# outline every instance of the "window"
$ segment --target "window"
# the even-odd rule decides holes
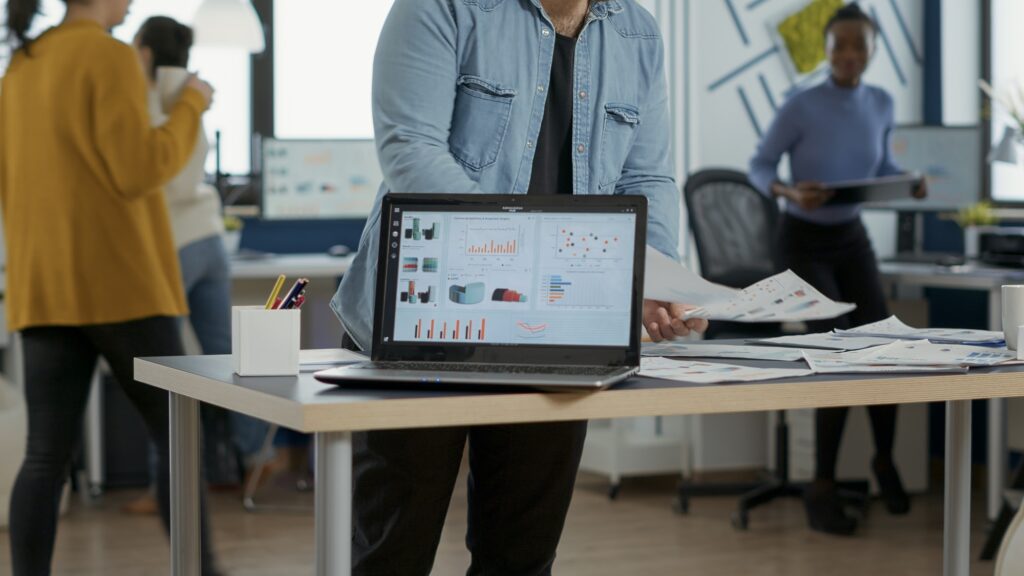
[[[1024,51],[1024,35],[1019,34],[1018,25],[1024,21],[1024,3],[1019,0],[993,0],[991,19],[991,63],[992,83],[997,93],[1005,93],[1009,90],[1024,86],[1024,60],[1020,56]],[[1005,202],[1024,202],[1024,166],[993,162],[990,166],[991,172],[991,194],[993,200]],[[1002,138],[1005,128],[1013,125],[1006,110],[994,103],[992,116],[991,133],[994,140],[993,147]]]
[[[279,138],[372,138],[371,89],[373,56],[379,34],[393,0],[375,0],[358,3],[357,9],[351,3],[335,0],[276,0],[274,6],[275,135]]]

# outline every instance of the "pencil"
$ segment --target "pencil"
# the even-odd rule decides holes
[[[272,291],[265,305],[265,309],[269,310],[273,308],[275,302],[286,279],[285,275],[281,274],[278,278]]]

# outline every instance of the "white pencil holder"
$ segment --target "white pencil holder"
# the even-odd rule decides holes
[[[232,307],[232,351],[234,370],[239,376],[280,376],[297,375],[299,371],[299,361],[301,318],[300,309],[278,310],[268,310],[261,306]]]

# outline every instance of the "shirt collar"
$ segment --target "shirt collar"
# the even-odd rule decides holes
[[[608,18],[608,16],[620,13],[624,9],[620,0],[594,0],[589,11],[591,17],[596,20]],[[529,0],[533,5],[539,9],[543,10],[540,0]]]

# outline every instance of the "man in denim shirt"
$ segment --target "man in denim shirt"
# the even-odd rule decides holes
[[[377,148],[385,179],[381,191],[432,193],[601,194],[645,195],[649,201],[648,245],[677,258],[679,194],[673,178],[663,47],[655,20],[632,0],[396,0],[380,38],[374,62],[373,111]],[[586,430],[586,422],[573,422],[365,433],[354,436],[355,461],[353,561],[355,574],[428,574],[431,568],[467,438],[470,456],[468,547],[473,556],[469,574],[550,574],[571,497]],[[359,251],[332,304],[352,343],[365,350],[370,346],[380,219],[379,200],[361,239]],[[644,326],[655,341],[706,329],[706,321],[681,321],[684,305],[646,300],[643,312]]]

